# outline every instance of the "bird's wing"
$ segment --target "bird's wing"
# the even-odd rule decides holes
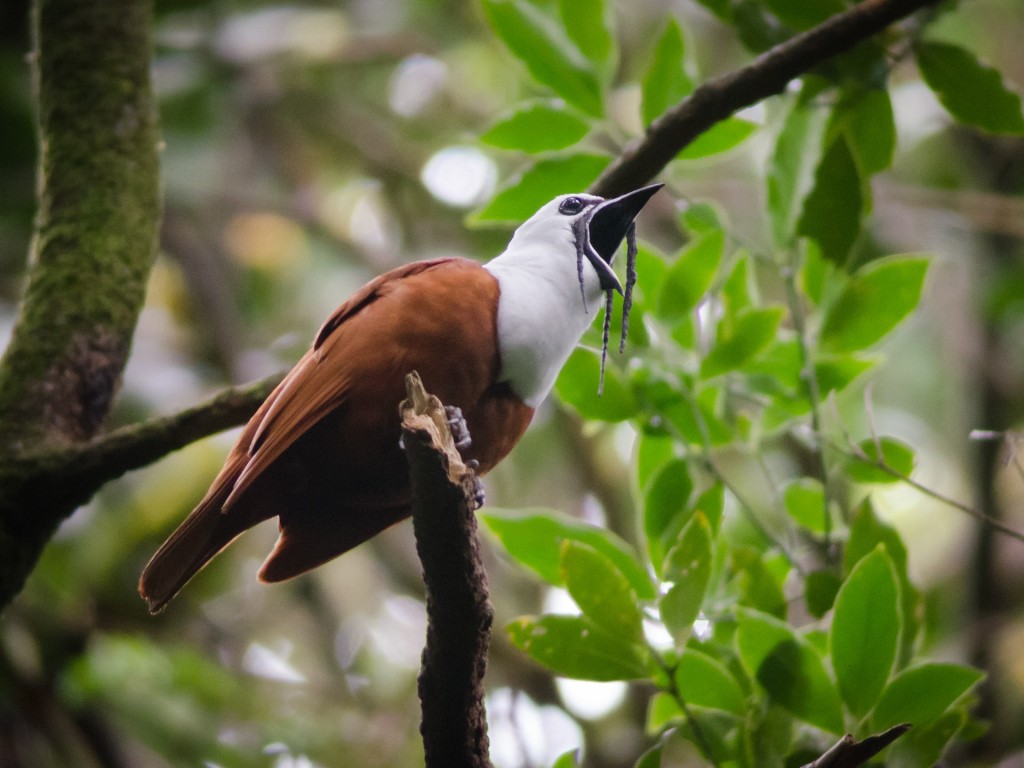
[[[312,347],[293,368],[268,399],[269,406],[260,418],[246,448],[248,457],[243,469],[233,478],[232,489],[222,506],[226,513],[258,476],[307,430],[344,402],[357,371],[343,359],[346,351],[342,342],[346,334],[338,332],[365,308],[390,292],[399,281],[433,270],[469,260],[450,257],[412,263],[392,270],[367,283],[342,304],[321,327]]]
[[[337,332],[368,306],[410,277],[454,263],[476,264],[465,259],[444,258],[409,264],[386,273],[366,284],[337,309],[320,330],[313,347],[286,376],[249,421],[203,499],[154,555],[141,576],[139,588],[153,612],[159,611],[199,569],[243,531],[279,513],[278,499],[273,496],[252,498],[228,512],[232,502],[307,429],[342,403],[351,384],[351,366],[322,364],[328,359],[342,357],[340,338],[349,334]]]

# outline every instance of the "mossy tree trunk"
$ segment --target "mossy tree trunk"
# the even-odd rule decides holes
[[[150,0],[36,0],[33,17],[34,49],[33,57],[40,147],[39,206],[24,295],[12,340],[0,364],[0,607],[18,592],[57,525],[81,502],[70,488],[47,487],[25,458],[79,445],[95,436],[106,417],[120,382],[153,259],[160,215],[157,118],[150,78],[152,4]]]

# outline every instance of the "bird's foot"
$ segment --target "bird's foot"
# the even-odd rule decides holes
[[[471,459],[467,464],[468,469],[472,472],[471,481],[472,485],[471,492],[471,502],[473,511],[481,508],[485,503],[485,490],[481,479],[475,473],[479,466],[479,462],[475,459]]]
[[[471,438],[466,421],[460,408],[456,406],[446,405],[445,410],[447,422],[457,449],[461,452],[472,444]]]

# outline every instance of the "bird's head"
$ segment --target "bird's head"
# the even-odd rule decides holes
[[[582,292],[583,284],[584,261],[589,263],[597,274],[602,292],[613,290],[623,294],[623,285],[611,266],[620,243],[629,236],[631,241],[634,228],[634,219],[647,202],[663,185],[654,184],[609,200],[583,193],[561,195],[544,205],[517,229],[512,242],[534,240],[546,243],[571,242],[575,253]]]
[[[561,259],[575,256],[577,276],[584,313],[589,316],[586,297],[598,288],[605,293],[605,309],[602,348],[600,393],[602,389],[614,292],[623,294],[622,330],[619,351],[624,350],[632,298],[632,289],[636,279],[635,261],[637,252],[634,219],[647,202],[663,185],[655,184],[609,199],[583,193],[562,195],[545,204],[517,230],[506,253],[530,257],[536,267],[538,254],[543,254],[540,263],[545,271],[565,277],[565,266]],[[614,257],[624,238],[627,243],[627,259],[625,288],[612,267]],[[594,273],[588,275],[587,264]]]

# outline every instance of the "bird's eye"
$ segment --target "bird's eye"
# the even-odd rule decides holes
[[[584,202],[580,197],[571,196],[562,201],[559,207],[559,213],[566,215],[574,215],[581,212],[585,206]]]

